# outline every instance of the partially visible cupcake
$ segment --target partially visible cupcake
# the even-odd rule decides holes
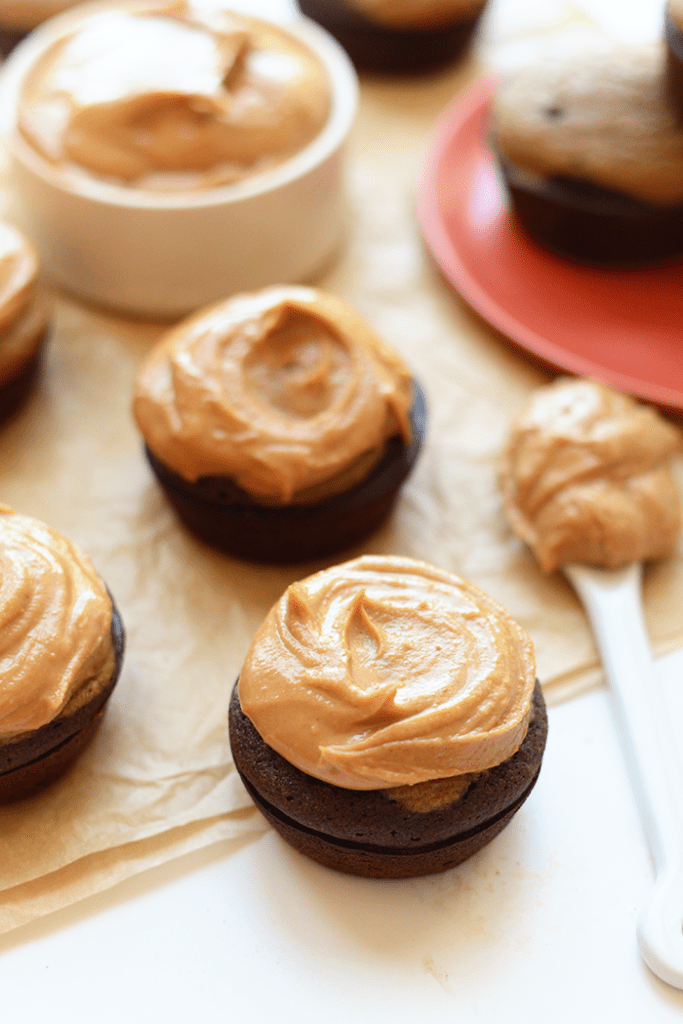
[[[120,672],[124,645],[124,632],[121,619],[108,591],[87,556],[77,546],[48,525],[0,505],[0,803],[29,795],[63,774],[94,736]]]
[[[574,378],[559,378],[551,385],[536,389],[512,427],[502,463],[502,482],[506,511],[514,532],[531,548],[545,572],[569,562],[613,568],[667,554],[675,545],[681,526],[681,500],[671,472],[671,458],[682,449],[680,430],[653,409],[596,381]]]
[[[544,60],[521,70],[502,83],[493,102],[491,134],[516,217],[533,237],[557,252],[591,262],[616,264],[642,263],[683,253],[683,128],[667,98],[663,48],[658,44],[643,46],[620,46],[601,53]]]
[[[530,639],[499,604],[461,577],[421,562],[399,556],[365,556],[325,570],[292,585],[270,611],[251,644],[230,704],[230,736],[234,762],[250,794],[271,824],[294,848],[327,866],[345,872],[379,878],[403,878],[445,870],[477,852],[503,829],[531,792],[540,771],[548,724]]]
[[[285,563],[321,556],[343,549],[370,533],[388,515],[420,449],[426,416],[422,394],[401,358],[383,343],[357,311],[343,300],[312,288],[283,286],[237,296],[200,312],[171,330],[145,361],[137,380],[132,408],[153,470],[180,517],[204,540],[239,557]]]
[[[664,14],[665,36],[667,47],[667,84],[671,101],[677,109],[679,117],[683,117],[683,0],[668,0]]]
[[[303,14],[317,21],[339,40],[359,70],[394,73],[418,73],[435,69],[454,60],[463,53],[475,30],[486,0],[297,0]]]
[[[0,421],[9,417],[28,395],[37,375],[50,321],[50,308],[38,282],[39,262],[34,247],[23,234],[11,225],[0,222]]]

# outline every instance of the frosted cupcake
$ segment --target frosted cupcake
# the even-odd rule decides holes
[[[144,362],[137,380],[132,408],[153,470],[182,520],[202,538],[235,556],[282,563],[331,554],[366,537],[388,515],[420,451],[426,416],[422,393],[401,358],[380,339],[355,309],[339,298],[311,288],[289,286],[240,295],[205,310],[174,328]]]
[[[120,674],[125,636],[121,620],[108,591],[87,556],[77,546],[48,525],[0,505],[0,775],[0,802],[26,796],[60,776],[93,738],[101,722],[105,708]]]

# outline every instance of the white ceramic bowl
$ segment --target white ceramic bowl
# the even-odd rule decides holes
[[[358,79],[343,49],[322,29],[305,19],[279,26],[309,45],[327,68],[332,86],[331,114],[322,132],[306,147],[279,167],[236,184],[189,193],[160,195],[92,180],[67,183],[17,131],[17,99],[25,76],[48,47],[71,30],[86,12],[114,6],[110,4],[88,4],[73,8],[41,25],[17,47],[0,70],[0,131],[8,148],[11,196],[9,218],[23,228],[39,250],[46,274],[58,285],[92,302],[143,316],[175,317],[237,292],[276,283],[309,281],[333,256],[343,238],[346,220],[342,151],[357,112]],[[135,0],[123,0],[115,6],[146,7]]]

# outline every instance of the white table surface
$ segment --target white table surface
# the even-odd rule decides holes
[[[296,854],[271,832],[238,850],[219,844],[151,871],[0,939],[0,996],[3,1020],[88,1022],[263,1021],[298,1022],[411,1022],[435,1016],[465,1024],[550,1020],[556,1024],[639,1020],[654,1024],[682,1019],[683,995],[655,979],[640,959],[634,934],[637,910],[652,884],[652,867],[623,765],[606,691],[599,690],[550,710],[549,741],[537,789],[507,829],[489,847],[463,865],[435,877],[400,882],[369,881],[336,874]],[[683,725],[683,651],[658,662],[674,724]]]

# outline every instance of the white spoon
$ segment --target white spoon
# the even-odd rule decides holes
[[[642,565],[637,563],[618,570],[608,570],[567,563],[563,568],[582,601],[591,623],[611,690],[627,766],[654,861],[656,878],[651,896],[641,911],[637,928],[639,946],[645,962],[658,977],[673,986],[683,990],[683,807],[681,799],[683,780],[654,669],[641,603]]]

